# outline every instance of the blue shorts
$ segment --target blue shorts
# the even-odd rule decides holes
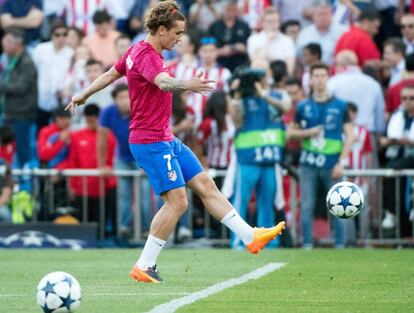
[[[176,138],[170,142],[160,142],[148,144],[130,144],[130,149],[138,165],[143,168],[156,194],[160,194],[170,190],[182,187],[197,174],[203,171],[203,167],[195,155],[189,148]]]

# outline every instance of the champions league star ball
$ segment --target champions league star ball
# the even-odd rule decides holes
[[[73,312],[80,306],[81,300],[81,288],[77,280],[72,276],[64,272],[52,272],[42,278],[37,287],[36,298],[37,302],[45,313],[64,312]]]
[[[327,195],[326,200],[327,207],[332,214],[340,218],[345,219],[351,218],[356,216],[363,209],[364,203],[364,198],[363,194],[361,190],[356,184],[349,182],[340,182],[331,187]]]

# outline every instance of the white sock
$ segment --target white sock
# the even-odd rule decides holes
[[[166,242],[166,241],[163,240],[158,238],[151,235],[149,235],[146,242],[143,250],[136,264],[136,266],[140,269],[145,270],[149,268],[149,267],[153,267],[156,263],[157,258],[160,253]]]
[[[220,221],[225,225],[237,235],[243,242],[246,245],[252,242],[254,238],[254,229],[243,220],[235,209],[234,209],[225,215],[225,217]]]

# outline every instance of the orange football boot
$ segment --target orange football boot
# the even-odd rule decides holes
[[[256,254],[266,246],[271,240],[275,239],[277,235],[281,234],[284,229],[285,229],[285,224],[287,224],[283,221],[271,228],[254,228],[254,237],[253,242],[247,245],[246,246],[246,247],[250,253],[255,254]]]
[[[158,270],[156,270],[156,266],[152,267],[150,267],[146,270],[142,270],[137,267],[135,264],[134,266],[131,270],[130,275],[131,278],[137,281],[147,283],[158,283],[162,282],[162,279],[159,274]]]

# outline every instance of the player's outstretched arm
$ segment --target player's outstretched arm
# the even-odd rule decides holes
[[[72,114],[76,112],[76,107],[85,103],[90,96],[99,91],[103,89],[121,77],[122,75],[116,71],[114,67],[111,67],[108,71],[99,76],[96,80],[80,93],[72,98],[71,102],[66,106],[65,110],[69,110]]]
[[[180,91],[184,90],[188,90],[199,93],[214,91],[214,86],[212,85],[216,82],[213,80],[207,80],[202,77],[204,72],[201,72],[194,78],[190,80],[179,80],[172,77],[166,72],[161,72],[163,73],[158,74],[154,80],[154,83],[162,90],[168,92]]]

